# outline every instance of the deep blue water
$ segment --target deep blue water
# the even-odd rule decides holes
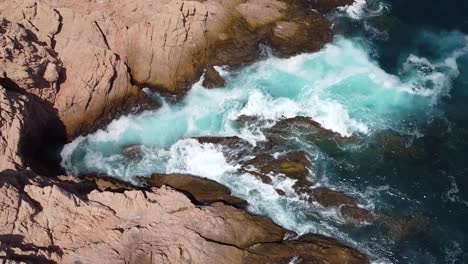
[[[389,259],[398,263],[468,263],[468,226],[467,221],[468,215],[468,56],[464,55],[457,60],[460,73],[453,81],[452,86],[447,95],[441,97],[436,107],[438,113],[417,126],[423,137],[408,139],[408,148],[418,148],[421,154],[416,156],[392,155],[368,159],[364,152],[362,158],[345,156],[337,158],[343,162],[359,166],[359,170],[346,170],[340,171],[337,181],[349,182],[350,174],[360,178],[354,185],[358,188],[369,185],[373,186],[386,184],[401,195],[382,195],[376,207],[389,214],[408,218],[424,216],[430,219],[430,226],[408,237],[393,243],[387,247]],[[346,17],[336,18],[336,30],[349,37],[360,37],[370,44],[373,56],[384,70],[390,73],[401,74],[401,64],[411,54],[431,60],[442,57],[458,41],[447,37],[455,32],[462,34],[468,34],[468,1],[457,0],[439,1],[416,1],[393,0],[385,2],[388,8],[378,16],[355,20]],[[371,8],[382,2],[375,1]]]
[[[73,173],[83,174],[96,172],[116,176],[128,180],[137,175],[149,175],[153,172],[180,172],[204,176],[225,184],[237,195],[249,201],[251,212],[267,215],[277,223],[299,233],[316,232],[335,237],[370,254],[375,263],[468,263],[468,177],[468,1],[386,1],[368,0],[365,6],[329,14],[338,37],[320,52],[281,60],[273,56],[238,71],[222,70],[228,87],[218,90],[207,90],[197,83],[181,102],[174,104],[166,103],[157,111],[122,118],[110,124],[108,128],[78,139],[67,145],[62,153],[64,167]],[[236,135],[255,143],[265,139],[259,127],[239,128],[234,121],[239,115],[254,115],[274,121],[282,117],[309,116],[327,128],[346,136],[356,136],[359,140],[348,145],[329,146],[292,133],[282,139],[274,151],[306,150],[315,164],[311,185],[325,185],[360,197],[361,206],[372,210],[385,220],[374,224],[356,227],[345,225],[337,212],[301,202],[291,188],[293,181],[275,177],[273,185],[263,184],[247,173],[238,176],[237,164],[227,161],[217,146],[195,142],[190,137],[203,135],[226,136]],[[145,155],[141,161],[128,161],[121,152],[123,146],[141,143]],[[283,189],[289,197],[279,196],[273,188]]]

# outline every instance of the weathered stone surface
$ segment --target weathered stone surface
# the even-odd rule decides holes
[[[249,251],[253,253],[265,255],[271,258],[273,263],[288,263],[291,256],[298,256],[302,263],[318,263],[323,264],[327,263],[332,264],[358,264],[369,263],[369,259],[366,255],[356,251],[349,247],[336,246],[341,244],[337,240],[318,235],[306,235],[295,241],[285,241],[280,244],[278,243],[264,243],[255,245],[249,248]]]
[[[57,54],[53,51],[51,47],[37,39],[35,34],[20,24],[0,18],[0,78],[28,91],[50,102],[53,102],[57,91],[56,88],[62,66],[61,61],[57,58]]]
[[[146,181],[150,186],[159,187],[166,185],[180,191],[186,192],[198,202],[201,203],[211,203],[219,201],[222,202],[239,207],[243,207],[247,206],[247,202],[231,195],[231,191],[226,187],[216,182],[211,180],[189,175],[169,174],[152,174],[151,178],[147,179]]]
[[[68,188],[60,187],[65,183],[55,180],[13,172],[0,174],[0,206],[2,210],[0,217],[0,257],[12,263],[21,261],[39,263],[50,262],[67,263],[219,263],[220,258],[227,263],[281,263],[288,262],[295,256],[307,258],[312,257],[321,263],[369,263],[368,258],[358,251],[341,244],[335,240],[319,236],[312,236],[294,241],[283,241],[286,230],[274,224],[265,217],[251,215],[242,210],[220,203],[199,207],[195,206],[185,195],[168,187],[154,188],[147,190],[134,190],[118,192],[100,191],[93,191],[80,195]],[[70,186],[82,184],[79,179],[68,179],[64,177]]]
[[[53,108],[49,104],[38,99],[33,95],[12,89],[11,87],[7,88],[0,85],[0,172],[9,169],[23,169],[29,166],[36,168],[36,164],[31,164],[33,156],[40,156],[39,152],[44,144],[50,143],[49,141],[41,142],[41,139],[45,130],[52,129],[47,133],[54,137],[60,137],[60,133],[63,128],[55,125],[54,115],[57,118]]]

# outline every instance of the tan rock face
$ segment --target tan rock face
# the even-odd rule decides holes
[[[0,139],[0,171],[11,169],[15,169],[22,165],[22,159],[19,150],[20,138],[24,123],[22,112],[24,109],[24,105],[25,97],[17,94],[11,94],[4,88],[0,86]]]
[[[54,113],[50,106],[47,109],[47,103],[42,102],[32,95],[20,91],[8,90],[4,87],[0,85],[0,171],[23,169],[34,164],[29,163],[30,159],[42,145],[39,142],[42,135],[42,128],[47,127],[54,128],[55,130],[48,133],[58,135],[60,127],[53,127],[54,119],[53,120]]]
[[[220,203],[199,207],[195,206],[186,196],[168,187],[154,188],[146,191],[132,190],[121,193],[92,191],[83,195],[77,194],[72,184],[84,184],[78,179],[70,179],[66,182],[47,179],[32,175],[16,174],[2,174],[0,178],[0,206],[2,210],[0,217],[0,257],[13,262],[20,260],[28,262],[89,263],[217,263],[221,260],[225,263],[286,263],[296,256],[315,259],[322,262],[333,263],[369,263],[367,256],[332,239],[319,236],[314,236],[293,241],[282,241],[287,230],[276,225],[266,218],[249,214],[242,210]]]
[[[50,102],[53,102],[56,94],[56,87],[59,73],[61,69],[62,65],[61,61],[57,58],[57,54],[46,44],[37,39],[37,36],[23,26],[15,22],[11,22],[5,19],[1,19],[0,24],[0,79],[4,79],[9,80],[17,86],[27,90]]]

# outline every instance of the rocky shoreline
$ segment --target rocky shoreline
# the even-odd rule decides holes
[[[262,44],[272,47],[279,56],[291,56],[299,53],[316,51],[332,39],[331,24],[320,12],[327,12],[341,5],[352,4],[352,0],[328,1],[235,0],[177,1],[163,0],[117,1],[91,1],[19,0],[0,2],[0,155],[0,225],[0,259],[5,263],[220,263],[289,263],[293,258],[302,263],[370,263],[366,255],[331,238],[312,234],[299,237],[262,216],[254,216],[245,211],[248,202],[232,196],[229,189],[213,181],[188,175],[154,175],[141,186],[135,186],[107,177],[88,176],[84,177],[63,176],[54,149],[79,136],[93,131],[120,115],[159,107],[140,89],[144,87],[180,97],[205,73],[205,87],[221,87],[225,82],[212,67],[221,65],[237,68],[253,62],[261,56]],[[269,171],[283,173],[298,180],[298,191],[302,191],[309,164],[307,157],[299,153],[290,153],[278,159],[261,155],[259,148],[249,150],[260,155],[242,165],[245,171],[251,165],[261,169],[258,178],[267,181]],[[359,222],[371,221],[371,213],[359,211],[356,199],[332,190],[313,190],[306,194],[324,206],[341,206],[342,213]],[[310,120],[289,120],[271,129],[271,134],[293,123],[312,128],[322,137],[334,136]],[[233,148],[246,146],[237,138],[207,138],[197,138],[201,142],[227,145]],[[328,201],[326,197],[333,197],[339,204]]]

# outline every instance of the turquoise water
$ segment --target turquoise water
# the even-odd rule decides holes
[[[468,63],[468,37],[459,31],[441,31],[419,30],[413,36],[415,45],[403,47],[399,55],[383,62],[380,58],[382,37],[373,33],[376,29],[367,20],[387,15],[389,5],[376,2],[364,4],[359,1],[357,6],[331,15],[339,35],[319,52],[283,59],[271,55],[246,68],[236,71],[219,67],[219,71],[227,80],[227,88],[207,90],[198,82],[179,103],[164,103],[160,109],[115,120],[104,130],[77,139],[63,148],[62,155],[62,166],[72,173],[80,174],[97,173],[115,176],[130,181],[136,176],[147,176],[155,172],[175,172],[199,175],[213,179],[231,188],[234,194],[249,201],[251,212],[267,215],[280,225],[300,233],[314,232],[336,237],[369,253],[376,263],[461,263],[467,257],[457,249],[467,246],[462,223],[456,220],[451,229],[449,221],[439,221],[448,213],[440,202],[445,196],[457,202],[455,218],[466,216],[468,202],[458,195],[457,175],[453,175],[443,166],[433,168],[438,154],[463,156],[465,149],[451,149],[437,141],[441,137],[451,137],[448,127],[459,128],[451,122],[447,109],[464,102],[450,102],[453,92],[467,94],[464,68]],[[264,184],[251,175],[237,173],[238,164],[226,160],[221,147],[210,144],[201,144],[190,138],[196,136],[238,136],[256,144],[266,139],[261,128],[269,127],[283,117],[309,116],[326,128],[347,137],[352,136],[359,138],[358,142],[332,151],[292,133],[274,151],[279,152],[298,149],[307,150],[314,164],[310,185],[326,185],[360,197],[360,206],[397,218],[422,215],[433,220],[434,225],[429,233],[431,238],[440,237],[440,243],[428,244],[425,237],[396,238],[380,227],[372,225],[356,228],[347,227],[335,209],[324,209],[314,204],[303,203],[292,188],[294,181],[276,176],[272,185]],[[383,153],[379,136],[397,135],[405,144],[396,154]],[[142,145],[143,158],[137,161],[128,159],[121,152],[128,145]],[[235,120],[242,115],[255,116],[268,121],[256,126],[241,127]],[[413,177],[423,174],[433,175],[438,169],[447,171],[443,182]],[[414,148],[422,155],[406,155],[406,150]],[[274,188],[283,189],[289,196],[279,196]],[[455,122],[465,123],[467,115],[461,115]],[[464,175],[459,166],[458,162],[454,172]],[[356,23],[359,30],[345,28]],[[419,52],[419,45],[432,52]],[[448,237],[441,238],[440,232],[445,232]]]

